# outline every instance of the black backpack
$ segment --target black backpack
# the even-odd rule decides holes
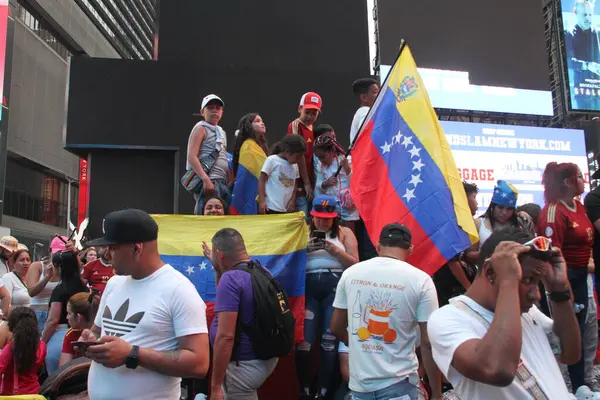
[[[242,322],[239,312],[236,329],[236,337],[233,354],[236,360],[239,344],[239,337],[242,330],[250,339],[254,351],[259,359],[264,360],[288,355],[292,350],[294,343],[295,324],[296,320],[293,316],[289,304],[288,296],[271,274],[260,265],[257,261],[253,260],[249,262],[242,262],[233,267],[233,270],[241,270],[247,272],[251,275],[255,313],[255,317],[251,325],[247,325]]]

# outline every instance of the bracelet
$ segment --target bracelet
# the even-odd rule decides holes
[[[556,292],[551,292],[549,295],[550,300],[555,303],[560,303],[565,302],[571,300],[571,292],[567,290],[568,291]]]

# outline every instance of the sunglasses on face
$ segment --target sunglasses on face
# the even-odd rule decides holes
[[[533,256],[549,262],[552,258],[552,241],[544,236],[539,236],[525,243],[524,246],[530,247],[532,249],[530,253]]]
[[[335,205],[327,205],[317,204],[313,206],[313,207],[316,212],[324,212],[331,213],[335,211],[336,209]]]

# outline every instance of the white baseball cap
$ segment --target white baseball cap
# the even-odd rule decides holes
[[[219,101],[224,108],[224,103],[222,99],[218,96],[214,94],[210,94],[203,98],[201,105],[201,110],[202,110],[207,106],[209,102],[214,101]]]

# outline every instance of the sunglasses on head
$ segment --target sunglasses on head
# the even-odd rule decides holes
[[[325,205],[319,204],[315,204],[313,207],[316,212],[324,212],[331,213],[335,211],[336,210],[336,206],[331,204]]]
[[[541,236],[538,236],[523,245],[531,248],[530,254],[543,260],[549,261],[552,257],[552,241],[548,238]]]

